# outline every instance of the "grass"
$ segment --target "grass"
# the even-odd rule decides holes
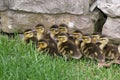
[[[120,65],[113,65],[109,68],[98,68],[95,61],[86,59],[77,60],[65,61],[63,58],[59,57],[54,58],[54,59],[48,55],[44,54],[46,53],[39,52],[34,48],[33,47],[31,44],[27,45],[20,39],[17,37],[14,39],[10,39],[6,36],[0,36],[0,80],[120,80]]]

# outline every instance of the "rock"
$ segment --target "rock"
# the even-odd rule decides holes
[[[46,13],[55,14],[60,13],[58,14],[63,13],[77,14],[81,15],[82,14],[87,14],[89,11],[89,5],[91,1],[87,0],[33,0],[35,1],[31,0],[7,0],[9,1],[8,4],[9,8],[13,10],[20,10],[28,12],[41,13]]]
[[[31,13],[23,12],[11,11],[7,11],[2,14],[2,18],[1,22],[3,26],[2,29],[5,32],[10,33],[17,32],[22,33],[25,29],[32,28],[33,30],[34,26],[35,26],[39,23],[43,23],[46,27],[47,28],[48,28],[52,25],[54,24],[58,24],[58,25],[62,23],[64,23],[68,25],[69,25],[71,31],[72,30],[76,28],[77,29],[81,29],[84,33],[89,32],[87,33],[92,33],[94,30],[94,23],[95,23],[97,19],[96,15],[97,17],[97,13],[95,14],[91,14],[84,16],[86,15],[80,15],[64,14],[53,14],[55,15],[49,14],[39,14]]]
[[[120,17],[120,0],[97,0],[97,7],[103,11],[107,16],[112,17]]]
[[[3,11],[7,9],[6,5],[5,4],[5,0],[0,0],[0,11]]]
[[[114,18],[108,17],[106,23],[104,24],[102,33],[113,38],[120,38],[120,18]]]

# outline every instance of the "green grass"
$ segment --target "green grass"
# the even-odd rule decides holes
[[[113,65],[109,68],[98,68],[95,61],[90,60],[86,59],[77,60],[65,61],[63,58],[59,57],[54,58],[54,59],[48,55],[44,54],[46,53],[38,52],[33,48],[31,44],[27,45],[20,39],[17,37],[14,39],[9,39],[8,37],[4,36],[0,36],[0,80],[120,80],[120,65]]]

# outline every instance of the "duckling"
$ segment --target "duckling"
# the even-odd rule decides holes
[[[92,36],[88,34],[84,34],[82,37],[83,41],[81,45],[82,51],[84,56],[88,58],[96,59],[98,62],[98,67],[102,67],[107,66],[105,62],[105,58],[102,51],[98,46],[93,43],[92,42]]]
[[[35,26],[35,27],[37,34],[36,36],[38,40],[42,39],[46,37],[46,33],[45,28],[43,24],[39,24]]]
[[[73,36],[70,34],[69,33],[69,29],[67,25],[65,24],[60,24],[59,27],[59,33],[63,33],[68,35],[70,40],[73,41],[74,44],[74,40],[75,40]]]
[[[92,35],[92,43],[96,43],[99,39],[101,35],[102,36],[100,33],[96,32],[95,31]]]
[[[57,35],[59,34],[58,25],[54,24],[56,25],[52,25],[49,30],[50,30],[50,35],[52,39],[57,40]]]
[[[105,36],[101,36],[98,43],[99,43],[99,46],[103,51],[105,55],[106,59],[113,60],[109,63],[107,64],[111,65],[113,63],[115,63],[120,64],[120,46],[115,45],[111,43],[109,43],[109,38]]]
[[[69,30],[67,25],[65,24],[60,24],[59,27],[59,32],[62,33],[69,34]]]
[[[81,48],[82,38],[83,33],[79,30],[76,30],[72,33],[75,40],[74,41],[76,45],[77,45],[81,52]]]
[[[40,39],[37,43],[37,47],[38,51],[48,51],[48,45],[49,45],[48,41],[44,39]]]
[[[26,43],[30,43],[31,40],[33,43],[36,43],[37,40],[34,34],[34,31],[32,29],[28,29],[24,31],[24,40]]]
[[[51,57],[52,56],[57,56],[59,53],[57,48],[58,47],[53,44],[49,42],[51,41],[47,39],[40,39],[37,43],[37,47],[38,51],[44,51],[49,53]],[[60,55],[59,54],[59,56],[60,56]]]
[[[62,55],[62,56],[66,58],[64,59],[71,59],[69,58],[79,59],[83,56],[82,55],[79,50],[77,46],[70,40],[69,41],[69,36],[68,35],[64,33],[60,33],[58,36],[58,40],[57,45],[58,50]]]

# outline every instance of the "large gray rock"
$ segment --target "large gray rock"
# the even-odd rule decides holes
[[[104,24],[102,33],[109,36],[113,38],[120,38],[120,18],[112,18],[108,17],[106,23]]]
[[[89,11],[89,5],[91,1],[92,0],[7,0],[9,1],[8,4],[9,8],[13,10],[20,10],[29,12],[40,13],[51,13],[49,14],[63,13],[78,14],[87,14]]]
[[[97,19],[96,15],[97,17],[97,14],[90,14],[86,16],[84,15],[80,15],[64,14],[53,14],[55,15],[47,14],[42,14],[28,13],[24,12],[10,11],[6,11],[8,12],[4,12],[2,15],[2,22],[1,22],[3,26],[2,29],[5,32],[11,33],[15,32],[19,32],[20,33],[24,31],[25,29],[32,28],[39,23],[43,23],[46,27],[49,27],[54,24],[59,24],[63,23],[67,24],[70,28],[72,31],[74,27],[75,30],[75,28],[80,29],[84,32],[87,33],[85,32],[92,33],[94,30],[94,23],[95,23]]]
[[[6,9],[5,0],[0,0],[0,11],[2,11]]]
[[[100,9],[106,14],[110,17],[120,17],[120,0],[97,0],[97,7]]]

